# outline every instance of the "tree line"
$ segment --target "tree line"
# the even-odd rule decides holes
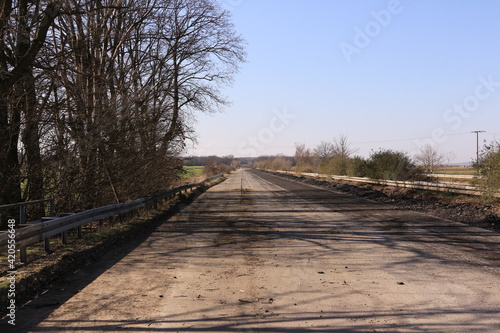
[[[193,138],[192,122],[196,111],[215,112],[228,103],[219,90],[221,85],[230,83],[245,55],[243,39],[236,34],[228,13],[214,0],[82,0],[68,1],[46,0],[4,0],[0,6],[0,205],[55,196],[61,209],[83,209],[136,198],[169,185],[182,165],[181,155],[186,141]]]
[[[372,152],[369,158],[365,158],[355,155],[357,149],[353,148],[346,135],[341,135],[331,141],[323,141],[312,149],[307,147],[303,144],[296,144],[294,157],[277,156],[264,158],[256,161],[253,165],[259,168],[278,170],[293,170],[297,172],[312,172],[336,175],[342,175],[354,177],[368,177],[381,179],[402,180],[415,179],[419,178],[422,169],[418,167],[406,153],[387,149],[382,149]]]
[[[353,148],[346,136],[341,135],[331,141],[323,141],[312,149],[307,147],[303,144],[296,144],[294,156],[267,156],[256,159],[253,164],[257,168],[276,170],[292,170],[298,172],[315,172],[325,174],[393,180],[424,180],[438,167],[449,162],[453,157],[453,153],[443,153],[433,146],[429,145],[422,146],[412,158],[406,152],[387,149],[381,149],[372,152],[367,159],[356,155],[357,149]],[[500,142],[493,142],[483,147],[479,161],[475,161],[472,165],[478,172],[476,183],[482,187],[486,195],[490,196],[500,190]]]

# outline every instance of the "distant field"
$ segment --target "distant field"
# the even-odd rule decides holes
[[[191,177],[195,177],[203,174],[204,172],[204,167],[202,166],[184,166],[183,168],[184,174],[182,175],[182,179],[186,179]]]
[[[475,169],[471,168],[463,168],[457,167],[459,168],[448,168],[436,169],[434,172],[434,173],[439,174],[444,174],[463,175],[476,175],[477,173],[477,171]]]

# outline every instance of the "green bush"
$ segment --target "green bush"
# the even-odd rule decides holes
[[[380,150],[380,151],[372,153],[366,165],[366,176],[376,179],[397,180],[406,180],[413,179],[419,173],[415,165],[411,160],[411,159],[406,153],[390,150]]]
[[[347,176],[354,177],[365,177],[367,173],[367,161],[361,157],[355,157],[351,159],[350,158],[349,163],[347,169]]]
[[[349,164],[349,159],[340,157],[335,157],[328,160],[321,165],[319,170],[321,174],[339,175],[344,176],[342,175],[347,175],[348,166]]]
[[[366,174],[366,162],[363,158],[359,157],[349,158],[338,157],[334,157],[324,162],[320,167],[320,173],[325,174],[345,176],[354,177],[364,177]]]
[[[274,170],[281,170],[288,171],[292,169],[292,163],[291,159],[284,156],[273,156],[275,157],[271,157],[255,161],[252,165],[256,168]]]
[[[479,171],[481,176],[479,180],[479,183],[482,188],[487,196],[492,196],[496,192],[500,190],[500,143],[495,143],[491,145],[486,147],[486,151],[479,165]]]

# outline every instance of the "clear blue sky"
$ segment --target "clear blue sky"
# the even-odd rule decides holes
[[[444,153],[454,152],[454,162],[470,162],[476,155],[476,139],[473,130],[486,130],[479,138],[490,142],[500,136],[500,1],[492,0],[402,0],[398,1],[376,0],[219,0],[224,7],[231,11],[236,29],[247,41],[248,62],[243,65],[232,86],[222,90],[232,103],[224,112],[212,115],[198,114],[195,127],[198,135],[198,143],[190,152],[201,155],[259,156],[269,154],[294,154],[296,142],[311,147],[345,134],[361,156],[369,156],[370,151],[382,148],[404,151],[413,156],[423,143],[431,143]]]

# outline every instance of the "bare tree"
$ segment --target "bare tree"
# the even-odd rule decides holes
[[[332,142],[332,146],[333,154],[334,157],[345,158],[349,158],[350,156],[358,151],[357,149],[352,147],[346,135],[341,135],[337,138],[334,138]]]
[[[26,197],[37,200],[42,194],[42,175],[37,167],[40,163],[40,156],[38,130],[38,110],[36,110],[36,101],[33,72],[33,66],[39,53],[43,46],[47,37],[47,33],[58,15],[61,8],[62,1],[50,1],[4,0],[0,5],[0,204],[16,202],[21,200],[21,163],[18,152],[19,142],[21,137],[26,152],[28,168],[27,175],[29,184]],[[23,119],[25,125],[23,130]]]
[[[322,141],[314,150],[314,154],[318,156],[321,162],[322,163],[335,156],[336,152],[336,150],[334,144],[330,142]]]
[[[456,158],[456,154],[454,152],[450,151],[448,152],[443,154],[443,161],[448,165],[450,165],[451,161],[455,159]]]
[[[434,171],[435,166],[439,165],[443,163],[445,159],[445,155],[439,152],[436,148],[429,144],[426,144],[420,148],[419,152],[415,155],[415,159],[417,163],[421,165],[425,168],[426,172],[431,173]]]
[[[227,103],[218,90],[218,85],[222,83],[229,83],[232,79],[233,74],[238,70],[238,64],[244,60],[244,52],[241,38],[234,33],[232,25],[228,19],[229,13],[221,9],[218,4],[210,0],[172,0],[172,11],[163,13],[160,30],[161,36],[166,45],[168,60],[172,70],[172,87],[171,91],[172,105],[172,112],[170,120],[170,125],[164,136],[164,143],[169,142],[176,135],[182,135],[183,127],[181,117],[182,110],[192,109],[207,112],[215,111]]]
[[[308,148],[303,144],[295,144],[296,148],[294,158],[295,156],[296,169],[300,172],[313,172],[317,171],[317,167],[319,166],[318,160],[319,160],[317,156]]]
[[[77,0],[69,2],[50,0],[6,0],[0,6],[0,187],[0,204],[21,200],[20,184],[23,176],[28,179],[24,197],[32,199],[40,197],[45,193],[58,197],[64,209],[82,208],[131,199],[168,186],[182,164],[179,157],[192,133],[191,123],[195,112],[215,112],[228,103],[217,90],[223,84],[230,83],[245,55],[242,40],[234,31],[228,12],[221,9],[216,0]]]

